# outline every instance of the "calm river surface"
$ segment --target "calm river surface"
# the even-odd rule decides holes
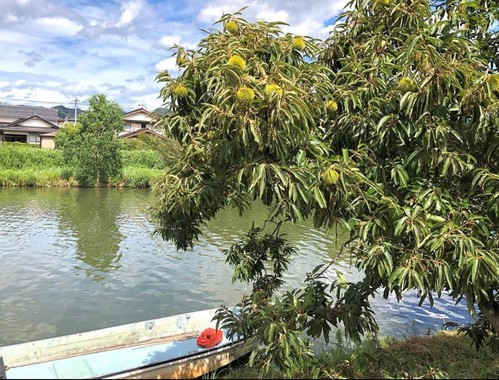
[[[85,331],[209,308],[235,304],[248,288],[245,284],[231,283],[232,270],[224,261],[223,249],[235,241],[255,222],[263,220],[266,214],[265,207],[257,205],[240,218],[236,211],[228,210],[221,213],[203,229],[204,233],[193,249],[188,251],[176,251],[173,244],[151,236],[154,228],[149,209],[155,203],[151,190],[109,189],[0,188],[0,346]],[[373,303],[382,334],[398,336],[420,334],[437,329],[446,321],[465,322],[468,318],[464,306],[455,306],[451,299],[436,300],[434,307],[424,306],[418,308],[415,296],[408,293],[401,304],[394,299],[374,299]],[[286,231],[299,250],[299,254],[292,259],[287,279],[291,285],[300,285],[308,271],[335,254],[336,248],[325,233],[313,228],[309,223],[292,226]],[[342,270],[350,280],[360,276],[344,259],[337,264],[330,274],[333,278],[336,269]]]

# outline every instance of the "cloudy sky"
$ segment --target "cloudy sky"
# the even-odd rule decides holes
[[[84,109],[91,95],[101,93],[120,104],[124,110],[135,109],[142,105],[151,111],[163,103],[158,97],[161,86],[154,81],[158,71],[168,70],[173,76],[177,74],[170,48],[174,43],[193,49],[206,34],[200,30],[221,26],[213,24],[225,13],[232,13],[248,5],[242,16],[248,20],[283,21],[290,24],[289,32],[321,38],[327,37],[333,19],[342,10],[347,0],[151,0],[0,0],[0,93],[0,103],[50,106],[61,104],[73,108],[75,99],[79,99],[79,106]]]

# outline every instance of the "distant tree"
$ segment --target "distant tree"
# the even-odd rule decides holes
[[[65,162],[73,165],[76,163],[78,147],[81,144],[80,139],[81,128],[81,124],[76,123],[67,122],[57,133],[55,137],[55,148],[62,151]]]
[[[259,342],[251,357],[268,369],[272,362],[288,370],[299,367],[311,352],[301,338],[301,333],[328,338],[332,326],[342,327],[348,337],[358,340],[363,334],[377,331],[377,324],[369,300],[380,292],[385,298],[392,294],[401,299],[405,291],[415,291],[422,303],[446,293],[458,300],[465,299],[471,314],[480,309],[493,336],[499,335],[499,152],[499,76],[490,44],[495,37],[488,32],[497,13],[497,2],[445,2],[445,8],[432,8],[427,0],[353,0],[326,42],[282,33],[278,23],[249,23],[237,14],[222,16],[223,31],[212,30],[193,51],[178,47],[175,59],[184,72],[176,79],[163,72],[157,78],[165,84],[160,94],[170,102],[173,114],[163,119],[169,134],[182,145],[183,157],[156,188],[159,200],[154,214],[160,224],[156,232],[182,249],[188,249],[201,233],[201,225],[215,217],[222,208],[235,207],[242,213],[257,199],[270,208],[266,225],[252,228],[240,241],[225,251],[227,260],[234,268],[234,279],[252,283],[252,293],[243,298],[239,315],[225,308],[219,313],[220,321],[233,332],[250,335]],[[313,220],[315,226],[347,234],[348,238],[342,248],[363,275],[362,281],[351,282],[340,273],[331,273],[329,264],[311,269],[302,288],[274,297],[283,282],[283,274],[294,251],[280,232],[282,224],[307,219]]]
[[[98,93],[89,99],[89,110],[81,115],[77,126],[69,125],[68,129],[63,128],[56,136],[56,146],[62,150],[66,160],[74,165],[76,169],[76,177],[81,185],[96,185],[107,183],[109,178],[120,173],[122,166],[120,151],[121,146],[117,136],[119,131],[123,130],[123,113],[121,107],[113,101],[108,101],[104,95]]]
[[[152,112],[160,116],[170,115],[172,113],[167,108],[163,107],[159,107],[152,111]]]
[[[64,119],[69,118],[74,119],[74,108],[69,108],[62,105],[58,105],[58,106],[51,107],[56,110],[57,110],[58,116],[60,118]],[[81,109],[77,108],[77,117],[83,112]]]

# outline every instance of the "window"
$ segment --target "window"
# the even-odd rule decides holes
[[[25,135],[18,135],[6,134],[5,137],[5,141],[8,142],[22,142],[26,143],[27,141],[27,136]]]
[[[40,135],[37,133],[29,133],[29,138],[28,142],[31,143],[40,143]]]
[[[126,132],[130,132],[132,131],[132,127],[131,124],[127,123],[126,125],[125,123],[124,130]]]
[[[141,128],[144,128],[142,129],[146,128],[147,124],[148,123],[141,123]]]

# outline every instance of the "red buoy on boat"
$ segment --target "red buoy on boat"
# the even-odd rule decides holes
[[[197,344],[202,347],[207,348],[211,348],[215,346],[221,342],[223,337],[223,333],[222,330],[217,330],[213,328],[207,328],[198,336],[197,340]]]

